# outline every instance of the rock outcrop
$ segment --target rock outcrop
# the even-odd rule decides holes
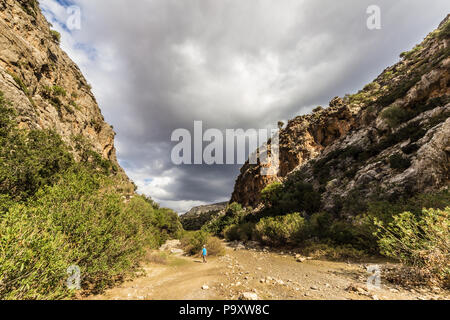
[[[277,176],[260,176],[261,165],[244,164],[236,182],[231,201],[247,206],[257,207],[261,203],[260,193],[269,183],[291,179],[299,179],[312,184],[321,195],[323,209],[342,208],[343,204],[335,199],[368,198],[376,193],[394,197],[439,189],[448,186],[450,167],[450,88],[450,14],[440,25],[438,29],[429,34],[422,43],[409,52],[401,53],[401,62],[384,70],[382,74],[356,94],[333,99],[328,108],[317,107],[312,114],[300,116],[290,121],[280,133],[280,169]]]
[[[356,106],[349,106],[344,104],[342,98],[336,97],[330,103],[330,107],[326,109],[317,108],[313,114],[301,116],[289,121],[285,129],[280,131],[279,145],[280,165],[280,170],[276,176],[269,176],[260,174],[261,165],[252,165],[247,161],[243,167],[236,183],[231,202],[237,202],[245,206],[254,206],[259,203],[261,191],[269,184],[276,181],[280,181],[298,166],[310,160],[315,158],[322,153],[325,148],[354,128],[356,124],[356,116],[360,108]]]
[[[55,130],[72,149],[77,158],[77,153],[75,140],[80,137],[92,145],[93,150],[97,152],[105,159],[111,160],[124,180],[128,180],[117,162],[114,141],[115,134],[111,126],[105,122],[95,98],[88,83],[77,66],[59,46],[59,37],[58,33],[50,29],[50,25],[40,11],[36,0],[0,0],[0,89],[8,100],[14,105],[18,113],[19,128],[48,129]]]

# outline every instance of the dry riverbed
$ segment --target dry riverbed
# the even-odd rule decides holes
[[[227,246],[226,255],[222,257],[209,258],[207,264],[203,264],[199,258],[186,257],[174,254],[169,257],[166,264],[147,263],[144,267],[145,275],[124,283],[117,287],[107,290],[104,294],[87,297],[93,300],[103,299],[110,300],[203,300],[207,299],[226,300],[233,300],[241,298],[243,293],[252,298],[275,300],[316,300],[331,299],[336,300],[359,299],[373,300],[402,299],[424,300],[429,299],[449,299],[448,292],[434,292],[430,290],[406,289],[384,282],[381,274],[381,288],[368,291],[367,280],[370,275],[366,268],[368,264],[324,261],[320,260],[306,260],[298,263],[293,255],[286,253],[265,251],[241,247],[235,248]]]

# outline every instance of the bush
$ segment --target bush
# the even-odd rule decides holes
[[[216,237],[209,237],[209,238],[207,241],[206,246],[207,252],[209,256],[223,256],[225,253],[225,249],[221,241],[221,240]]]
[[[390,156],[389,160],[390,166],[392,169],[405,170],[411,166],[411,161],[407,158],[403,156],[400,154],[395,154],[391,156]]]
[[[400,55],[401,58],[408,59],[410,58],[417,53],[423,50],[425,48],[421,47],[423,46],[417,45],[410,51],[404,52],[403,51]]]
[[[50,30],[53,41],[54,41],[58,44],[60,44],[61,39],[61,35],[58,31],[54,30]]]
[[[224,230],[224,236],[226,240],[231,241],[236,241],[241,240],[241,237],[239,225],[233,224],[234,225],[227,226]]]
[[[328,212],[321,212],[311,215],[310,217],[307,222],[308,222],[308,224],[307,231],[309,236],[312,236],[320,238],[327,238],[329,235],[329,230],[333,222],[333,218],[331,214]]]
[[[0,240],[2,247],[0,254],[0,299],[60,299],[71,295],[63,280],[67,278],[66,271],[69,266],[70,254],[68,244],[61,232],[48,231],[51,222],[35,215],[25,205],[16,205],[7,211],[2,213],[0,221]]]
[[[404,122],[408,119],[409,115],[408,111],[398,106],[393,106],[386,108],[381,112],[381,116],[388,124],[391,128],[395,128],[396,127],[400,124]]]
[[[223,236],[223,232],[227,227],[232,225],[241,223],[247,214],[247,210],[243,208],[240,204],[236,203],[230,203],[225,210],[225,214],[216,218],[212,220],[208,223],[203,226],[202,229],[203,230],[217,236]]]
[[[64,172],[75,165],[75,161],[60,136],[54,132],[46,130],[35,130],[23,131],[16,128],[13,120],[15,113],[1,97],[0,99],[0,193],[9,195],[16,200],[22,200],[33,195],[41,187],[55,183]]]
[[[305,226],[305,221],[303,217],[298,213],[294,213],[283,216],[271,217],[263,218],[256,224],[255,228],[255,232],[258,239],[264,243],[275,245],[285,245],[289,243],[293,243],[295,238],[302,230]]]
[[[203,247],[207,242],[210,236],[208,232],[201,230],[200,231],[188,232],[187,231],[181,240],[181,246],[185,252],[189,254],[190,255],[195,255],[200,253]]]
[[[438,35],[439,39],[443,39],[448,38],[450,37],[450,20],[446,22],[439,31]]]
[[[370,91],[379,90],[381,86],[380,85],[380,84],[376,82],[371,82],[373,83],[370,83],[366,85],[365,86],[363,90],[364,91]]]
[[[279,203],[279,207],[282,212],[292,213],[293,212],[305,212],[311,214],[318,211],[321,205],[321,194],[315,190],[311,184],[301,181],[293,181],[289,180],[285,182],[285,186],[283,194]]]
[[[55,86],[52,87],[53,95],[56,96],[66,96],[67,94],[66,90],[60,86],[55,85]]]
[[[283,184],[279,182],[275,182],[266,186],[261,192],[261,198],[265,205],[268,206],[272,206],[278,204],[282,196],[283,188]]]
[[[417,216],[410,212],[404,212],[398,215],[394,216],[393,221],[386,225],[377,219],[376,224],[378,227],[377,234],[382,254],[400,260],[403,264],[411,266],[421,271],[423,275],[431,282],[448,286],[450,282],[450,206],[443,210],[435,209],[424,209],[421,215]]]
[[[125,204],[117,186],[124,182],[103,167],[108,161],[86,147],[86,152],[91,156],[76,163],[67,147],[56,133],[44,130],[17,130],[14,120],[15,114],[0,92],[0,279],[0,299],[59,299],[73,296],[74,292],[66,287],[68,267],[75,265],[81,269],[81,289],[90,292],[97,292],[133,273],[144,254],[144,248],[156,248],[169,237],[175,237],[180,230],[178,216],[170,210],[158,208],[150,199],[136,195]]]
[[[209,256],[215,256],[224,254],[225,250],[221,241],[217,238],[212,236],[206,231],[201,230],[199,231],[189,231],[185,233],[181,240],[181,246],[186,253],[190,255],[200,255],[202,250],[203,246],[206,246]]]
[[[238,225],[234,224],[230,226],[227,227],[224,231],[224,236],[226,240],[230,241],[234,241],[236,240],[241,241],[245,241],[252,240],[254,237],[254,232],[255,224],[250,222],[246,222]]]
[[[261,197],[266,207],[266,212],[274,215],[278,215],[284,213],[303,212],[310,213],[310,214],[315,212],[320,208],[321,200],[321,194],[315,191],[312,185],[301,180],[289,179],[283,183],[276,182],[269,185],[261,191]]]
[[[72,265],[77,265],[81,270],[83,289],[93,292],[98,292],[130,273],[137,267],[138,261],[142,258],[146,247],[156,247],[159,230],[155,224],[155,209],[145,203],[141,197],[137,197],[128,204],[124,204],[120,194],[113,192],[100,192],[106,185],[114,183],[101,176],[93,174],[90,170],[80,170],[76,172],[70,172],[64,175],[61,182],[51,187],[46,187],[36,193],[35,197],[22,204],[15,204],[0,216],[0,235],[2,246],[0,254],[0,299],[43,299],[69,297],[72,293],[65,286],[67,268]]]

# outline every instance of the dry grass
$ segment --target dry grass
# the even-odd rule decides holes
[[[332,246],[327,244],[321,243],[317,243],[315,244],[311,244],[302,248],[301,252],[303,255],[311,257],[315,259],[324,259],[334,261],[346,261],[350,260],[355,261],[359,261],[364,258],[367,258],[367,256],[363,251],[356,249],[349,245],[345,246]]]
[[[168,260],[167,254],[163,252],[158,252],[148,251],[145,257],[145,262],[149,263],[166,265],[168,263],[167,259]]]
[[[206,247],[208,251],[208,255],[211,256],[223,256],[225,253],[225,248],[221,240],[216,237],[210,237],[207,242]]]

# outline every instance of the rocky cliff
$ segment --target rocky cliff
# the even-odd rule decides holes
[[[343,208],[342,199],[354,200],[382,194],[393,197],[438,189],[448,185],[450,168],[450,88],[450,15],[412,51],[401,53],[401,61],[385,70],[373,81],[356,94],[333,98],[328,108],[317,107],[312,114],[296,117],[280,133],[280,169],[277,176],[268,177],[259,175],[261,166],[245,163],[237,179],[231,201],[247,206],[258,206],[261,201],[261,191],[269,184],[275,181],[283,182],[301,180],[311,184],[321,196],[323,209]]]
[[[18,123],[21,128],[48,129],[54,129],[72,149],[77,157],[76,142],[80,137],[92,145],[93,149],[105,159],[111,160],[117,168],[119,175],[128,180],[117,162],[114,141],[115,134],[111,126],[105,122],[95,98],[88,83],[76,65],[59,46],[59,34],[51,30],[50,25],[41,13],[36,0],[0,0],[0,90],[18,111]]]

